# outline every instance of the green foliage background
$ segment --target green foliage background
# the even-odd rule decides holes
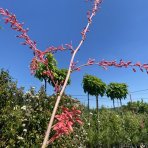
[[[82,113],[81,117],[84,123],[84,125],[80,127],[77,123],[74,127],[74,131],[71,135],[67,136],[63,136],[47,147],[60,148],[96,148],[100,147],[105,148],[112,147],[133,146],[143,144],[148,145],[148,104],[143,102],[134,102],[122,107],[115,110],[111,109],[107,109],[102,107],[99,112],[99,117],[98,119],[97,111],[92,109],[89,112],[86,107],[82,105],[75,99],[70,96],[64,95],[60,104],[60,106],[64,106],[70,108],[71,106],[75,106],[80,109],[81,109]],[[41,87],[37,93],[33,87],[27,92],[24,92],[24,87],[18,88],[17,83],[13,81],[8,71],[1,70],[0,73],[0,138],[0,147],[5,148],[37,148],[41,146],[47,126],[49,120],[55,103],[56,96],[47,96],[44,90],[44,87]],[[61,113],[60,107],[58,113]],[[99,130],[96,130],[98,126],[99,124]],[[51,137],[54,133],[53,131]]]

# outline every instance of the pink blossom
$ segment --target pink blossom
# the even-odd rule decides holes
[[[76,109],[74,106],[71,110],[65,107],[62,107],[62,111],[63,111],[60,115],[56,115],[55,118],[59,121],[53,126],[53,130],[56,132],[55,135],[47,142],[50,143],[51,143],[62,135],[66,134],[67,135],[71,133],[72,131],[73,133],[73,126],[75,123],[76,122],[81,125],[83,124],[83,123],[79,117],[81,113],[81,111]]]
[[[71,70],[75,71],[79,71],[82,67],[92,65],[96,65],[101,66],[103,69],[107,70],[109,66],[110,67],[115,67],[120,68],[124,67],[125,68],[130,67],[132,68],[135,73],[136,71],[136,67],[140,69],[142,71],[142,73],[145,69],[148,74],[148,64],[142,64],[139,62],[138,62],[135,64],[134,64],[130,61],[123,61],[121,58],[120,62],[118,62],[114,60],[112,61],[102,60],[98,62],[97,62],[93,59],[91,59],[89,58],[86,64],[83,64],[77,67],[75,66],[77,65],[73,65],[73,69]]]
[[[17,36],[18,38],[22,38],[26,41],[22,44],[24,45],[28,45],[32,50],[37,50],[36,43],[36,42],[31,40],[29,36],[27,35],[28,29],[24,29],[23,26],[24,23],[19,23],[18,20],[17,20],[15,15],[8,12],[10,11],[6,10],[2,9],[4,8],[0,8],[0,14],[4,16],[5,18],[5,23],[10,23],[11,25],[11,27],[12,29],[17,31],[21,33],[22,34]]]
[[[89,58],[87,64],[89,65],[93,65],[95,63],[95,59],[93,59]]]

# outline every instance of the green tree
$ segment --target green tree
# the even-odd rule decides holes
[[[122,106],[122,104],[121,99],[126,98],[128,93],[128,86],[124,83],[110,83],[107,87],[106,93],[108,98],[109,96],[111,99],[112,101],[113,99],[113,107],[115,108],[114,100],[117,99],[121,100],[120,101],[120,105]]]
[[[58,67],[55,71],[54,82],[57,83],[58,86],[60,86],[60,90],[62,86],[66,78],[66,77],[68,70],[66,69],[58,69]],[[70,85],[71,81],[69,77],[67,85]],[[51,83],[54,88],[55,86],[55,85],[52,81]]]
[[[43,74],[43,72],[48,70],[49,69],[52,71],[53,75],[54,75],[57,68],[57,62],[53,56],[53,54],[49,53],[48,52],[45,56],[46,60],[47,58],[48,64],[46,65],[43,63],[39,63],[38,68],[35,72],[35,75],[33,75],[41,81],[44,81],[45,85],[45,91],[46,93],[47,85],[47,81],[50,85],[52,81],[51,82],[51,78],[46,75]]]
[[[13,81],[13,78],[9,75],[9,71],[4,71],[6,70],[2,69],[0,71],[0,85],[1,83],[0,88],[0,113],[2,109],[6,107],[4,106],[10,105],[10,101],[14,103],[11,103],[11,107],[13,107],[15,103],[20,104],[23,102],[23,97],[22,99],[23,93],[23,89],[24,89],[23,87],[19,88],[17,88],[17,83]],[[11,97],[14,96],[15,96],[15,98]],[[18,98],[22,97],[21,98],[21,99]]]
[[[45,92],[46,92],[47,86],[47,82],[54,87],[55,87],[55,85],[56,83],[59,87],[61,83],[62,84],[63,84],[66,77],[67,71],[67,69],[58,69],[57,64],[57,62],[54,57],[53,54],[49,53],[48,52],[45,56],[45,57],[47,60],[48,64],[46,65],[43,63],[39,63],[38,69],[37,69],[35,73],[35,77],[39,79],[40,81],[44,81],[45,85],[44,84],[45,88]],[[48,71],[48,69],[51,70],[52,73],[54,77],[53,76],[54,83],[51,78],[51,77],[48,76],[43,73],[46,71]],[[68,81],[68,86],[70,83],[70,78]]]
[[[123,108],[125,111],[129,111],[129,110],[133,112],[134,111],[136,113],[148,113],[148,103],[143,102],[143,100],[135,102],[128,102],[127,105],[124,105]]]
[[[82,82],[83,84],[83,88],[85,93],[88,93],[88,108],[89,106],[89,95],[97,96],[96,97],[96,109],[98,112],[98,98],[100,94],[101,98],[104,94],[106,90],[106,84],[100,79],[94,76],[90,75],[85,75],[83,78],[83,82]]]
[[[9,88],[9,83],[11,82],[11,78],[8,71],[4,71],[2,68],[0,71],[0,112],[2,108],[5,107],[7,99],[8,99],[8,94],[9,96],[8,92]]]

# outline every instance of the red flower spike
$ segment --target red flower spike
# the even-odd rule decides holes
[[[17,35],[17,39],[18,38],[24,39],[24,43],[23,41],[22,45],[28,45],[31,50],[32,48],[35,57],[32,60],[31,65],[30,63],[31,74],[35,74],[36,71],[38,67],[39,62],[40,63],[45,63],[43,64],[47,65],[47,60],[45,58],[45,54],[49,52],[53,53],[57,51],[58,50],[62,51],[67,49],[72,48],[72,44],[67,44],[66,48],[65,46],[64,48],[63,45],[56,47],[50,46],[52,47],[47,48],[44,52],[38,49],[37,50],[37,45],[35,41],[31,40],[31,39],[27,34],[27,33],[29,29],[24,29],[23,26],[24,23],[19,23],[15,15],[8,12],[10,11],[6,10],[2,9],[4,8],[0,8],[0,14],[4,16],[5,23],[10,23],[11,28],[16,31],[20,32],[20,35]],[[55,85],[55,90],[57,93],[60,89],[61,87],[61,83],[59,87],[57,82],[57,84],[52,80],[54,80],[53,77],[54,77],[52,73],[46,72],[45,74],[45,72],[42,74],[49,76]]]
[[[143,64],[142,66],[147,72],[148,68],[148,64]]]
[[[70,44],[65,44],[66,48],[73,51],[74,49],[72,45],[72,40]]]
[[[136,71],[133,67],[133,71],[136,72]]]
[[[38,68],[38,62],[36,58],[34,57],[32,60],[30,66],[31,72],[33,75]]]
[[[12,29],[17,31],[21,33],[22,34],[16,37],[23,38],[25,40],[24,45],[28,45],[31,49],[36,50],[37,50],[36,43],[35,45],[34,41],[32,41],[26,33],[28,32],[28,29],[24,29],[23,26],[24,23],[19,23],[17,20],[15,15],[8,12],[10,11],[6,10],[2,9],[4,8],[0,8],[0,14],[4,16],[5,18],[5,23],[10,23]]]
[[[76,68],[77,72],[78,71],[82,70],[80,68]]]
[[[95,63],[95,59],[92,59],[90,57],[87,63],[89,65],[93,65]]]
[[[83,122],[80,120],[75,120],[81,125],[83,125]]]
[[[52,143],[55,140],[61,136],[65,134],[67,135],[71,133],[72,131],[73,133],[73,127],[72,127],[76,122],[80,124],[81,126],[83,123],[79,117],[79,116],[81,113],[81,111],[76,109],[74,106],[71,110],[65,107],[62,107],[62,111],[63,111],[60,115],[56,115],[55,117],[58,121],[53,127],[53,129],[56,133],[55,134],[48,142],[48,143]]]
[[[139,62],[138,62],[134,65],[137,66],[141,67],[143,65]]]
[[[136,68],[137,67],[143,72],[144,70],[148,71],[148,64],[142,64],[139,62],[135,63],[137,64],[133,64],[131,63],[133,62],[129,61],[126,62],[121,59],[119,63],[118,64],[115,60],[113,61],[108,61],[104,60],[97,62],[96,63],[94,59],[89,59],[86,64],[83,64],[77,67],[74,65],[74,68],[72,69],[73,71],[77,70],[81,70],[79,69],[85,66],[94,65],[102,66],[101,67],[106,70],[107,70],[109,66],[120,68],[125,67],[123,68],[131,67],[135,73],[136,71],[135,67]]]

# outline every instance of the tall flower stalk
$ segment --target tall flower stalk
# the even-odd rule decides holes
[[[56,101],[53,111],[52,115],[50,119],[50,120],[45,136],[43,143],[42,148],[45,148],[48,140],[49,135],[51,131],[52,126],[56,112],[58,108],[59,103],[61,99],[61,95],[62,96],[67,84],[69,78],[72,70],[73,62],[74,64],[74,59],[78,51],[82,45],[86,38],[86,33],[87,33],[93,17],[94,17],[101,3],[101,0],[95,0],[94,2],[94,6],[92,10],[92,12],[90,16],[88,16],[88,22],[86,26],[82,32],[81,31],[82,37],[82,38],[76,49],[74,51],[71,58],[69,66],[67,75],[63,86],[62,89],[59,94]]]
[[[43,64],[47,65],[47,60],[45,57],[46,53],[51,52],[51,53],[55,53],[56,51],[61,50],[70,49],[72,54],[66,78],[62,87],[59,87],[62,89],[57,89],[60,88],[56,85],[60,85],[58,83],[54,81],[54,76],[53,72],[49,69],[43,73],[50,77],[52,81],[55,85],[55,91],[57,94],[57,98],[53,111],[45,136],[42,146],[42,148],[44,148],[47,146],[48,140],[51,130],[52,126],[61,98],[66,87],[73,67],[74,59],[78,51],[82,45],[86,38],[86,35],[88,31],[90,25],[92,21],[92,19],[95,15],[102,1],[103,0],[94,0],[92,11],[87,13],[88,22],[86,26],[81,33],[82,37],[82,38],[80,41],[80,42],[76,48],[74,50],[71,44],[65,44],[65,47],[61,46],[57,47],[50,46],[52,47],[47,48],[44,52],[38,49],[37,48],[36,42],[32,40],[31,39],[28,35],[28,29],[24,29],[23,27],[23,23],[19,23],[17,20],[15,15],[10,13],[8,10],[4,10],[3,8],[0,8],[0,14],[5,17],[5,23],[10,23],[12,29],[17,31],[21,33],[21,34],[16,37],[21,38],[25,40],[26,41],[21,44],[26,45],[27,45],[32,49],[34,54],[34,58],[33,58],[30,66],[31,68],[31,73],[32,71],[33,75],[38,68],[39,63],[45,63]]]

